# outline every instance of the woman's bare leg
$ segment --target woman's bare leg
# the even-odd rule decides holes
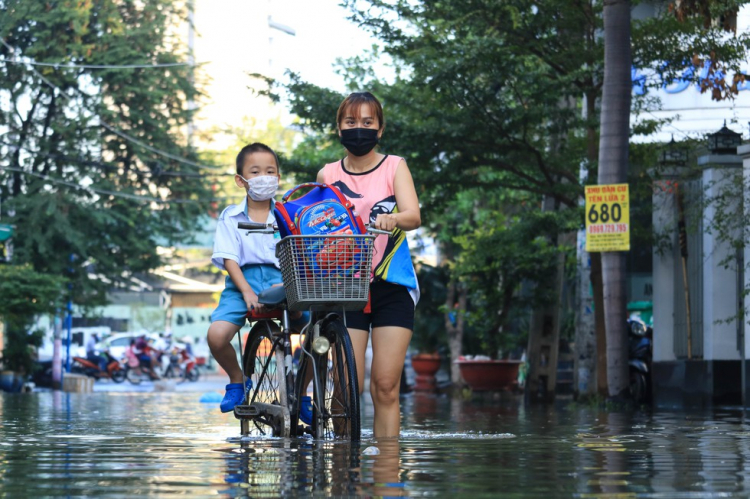
[[[390,326],[373,328],[372,339],[373,343],[372,347],[373,355],[371,371],[370,389],[374,406],[374,425],[373,430],[375,438],[398,437],[400,432],[400,406],[399,402],[400,382],[407,350],[413,331],[400,327]]]
[[[359,391],[361,395],[364,390],[364,385],[366,362],[366,351],[369,338],[369,332],[364,330],[354,329],[348,329],[355,357],[357,371]]]

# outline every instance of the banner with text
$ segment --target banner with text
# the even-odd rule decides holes
[[[593,252],[626,251],[630,250],[629,203],[629,184],[587,185],[585,189],[586,233],[586,251]]]

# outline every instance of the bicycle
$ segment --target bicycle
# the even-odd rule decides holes
[[[258,295],[259,303],[267,310],[248,313],[248,319],[255,322],[250,330],[244,351],[240,340],[243,374],[253,382],[244,402],[234,408],[234,414],[241,422],[241,433],[243,437],[254,433],[279,437],[296,437],[310,434],[317,439],[346,439],[357,442],[361,436],[358,377],[353,349],[341,311],[363,309],[368,301],[374,234],[391,234],[386,231],[368,228],[368,235],[288,235],[278,243],[276,251],[281,265],[284,287],[276,287],[265,290]],[[301,358],[297,373],[293,369],[289,312],[310,310],[310,320],[300,333]],[[299,424],[302,400],[307,393],[312,382],[312,418],[310,425]],[[254,232],[275,232],[277,225],[242,222],[237,227]],[[317,265],[310,264],[315,257]]]

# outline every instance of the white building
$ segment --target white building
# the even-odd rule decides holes
[[[688,176],[688,170],[675,161],[655,182],[653,193],[653,231],[666,237],[667,245],[653,250],[653,323],[654,327],[653,390],[655,404],[661,406],[709,406],[721,404],[738,404],[746,401],[743,392],[748,352],[745,340],[749,325],[736,318],[742,302],[742,290],[750,284],[742,270],[750,255],[738,255],[729,243],[708,228],[717,212],[711,204],[700,210],[695,210],[701,203],[725,189],[732,178],[750,170],[750,145],[724,149],[718,143],[708,147],[708,136],[719,131],[725,125],[738,134],[734,138],[738,142],[747,135],[747,127],[750,120],[750,83],[739,85],[739,93],[734,100],[713,101],[709,93],[701,93],[695,84],[676,81],[651,94],[661,99],[661,108],[647,111],[645,118],[669,118],[673,120],[656,136],[648,139],[666,143],[673,137],[678,141],[688,138],[707,140],[707,151],[698,154],[699,175]],[[737,33],[750,30],[750,9],[742,8],[737,19]],[[681,249],[678,227],[681,218],[688,221],[685,242]],[[743,199],[737,197],[735,208],[742,211]],[[682,195],[682,208],[677,200]],[[746,69],[750,75],[750,60]],[[642,75],[636,72],[634,80]]]

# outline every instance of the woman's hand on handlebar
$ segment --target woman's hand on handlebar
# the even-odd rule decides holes
[[[374,224],[371,224],[374,228],[385,231],[390,232],[397,228],[397,215],[392,213],[387,214],[378,214]]]

